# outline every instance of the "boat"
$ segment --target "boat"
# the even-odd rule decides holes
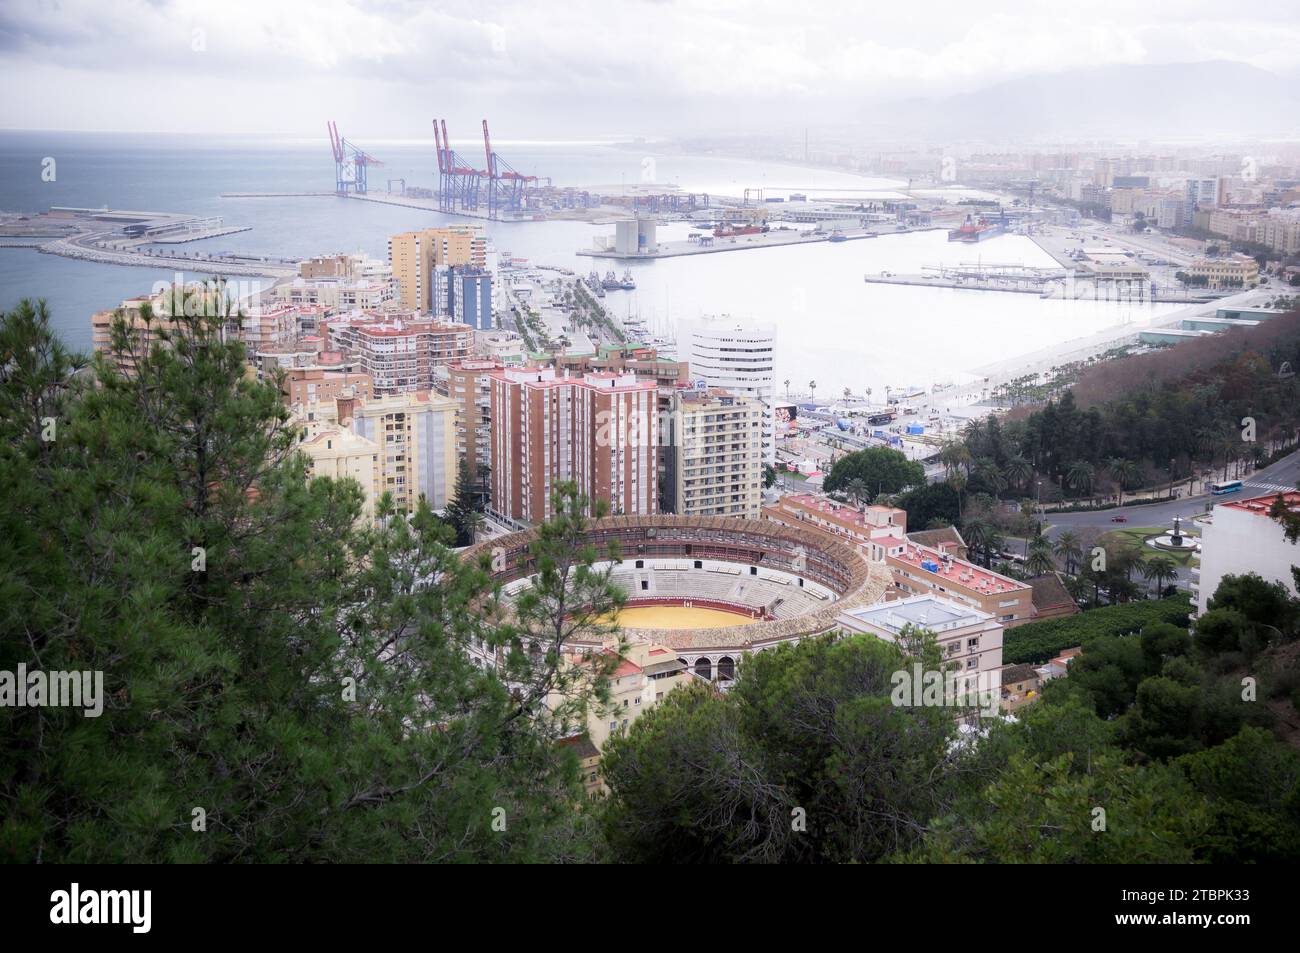
[[[770,228],[766,225],[760,226],[756,225],[734,226],[721,225],[714,229],[713,234],[716,238],[730,237],[766,233]]]
[[[828,239],[829,242],[836,243],[848,241],[848,238],[841,231],[836,230],[831,233]]]
[[[635,290],[636,284],[629,269],[626,269],[619,283],[620,290]]]
[[[977,243],[1004,233],[1005,227],[1002,223],[990,220],[982,215],[976,222],[969,213],[964,223],[959,228],[948,231],[948,240],[969,243]]]
[[[620,286],[619,282],[613,270],[608,270],[605,275],[602,284],[605,290],[619,290]]]

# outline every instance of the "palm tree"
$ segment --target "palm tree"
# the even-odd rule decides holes
[[[868,404],[870,404],[870,398],[872,394],[872,388],[868,386],[865,390],[866,399]]]
[[[959,467],[948,474],[946,480],[949,485],[953,488],[957,495],[958,509],[958,518],[960,523],[962,512],[962,494],[967,484],[967,476]]]
[[[992,526],[986,519],[970,519],[962,525],[961,534],[972,554],[984,553],[984,564],[988,566],[988,559],[987,546],[994,531]]]
[[[1141,473],[1138,467],[1132,461],[1118,457],[1113,457],[1106,462],[1107,469],[1111,476],[1116,482],[1119,491],[1118,496],[1119,505],[1122,506],[1123,500],[1123,493],[1126,489],[1130,489],[1141,477]]]
[[[1052,554],[1052,547],[1050,541],[1041,535],[1037,535],[1029,543],[1025,565],[1026,572],[1031,576],[1043,575],[1056,569]]]
[[[1029,460],[1020,454],[1008,459],[1004,469],[1005,476],[1010,483],[1018,489],[1022,489],[1033,474],[1033,467]]]
[[[851,389],[847,386],[843,388],[843,395],[846,402],[847,402],[851,395]]]
[[[1177,569],[1172,560],[1165,556],[1156,555],[1146,560],[1141,570],[1144,578],[1148,581],[1154,581],[1153,593],[1157,598],[1165,581],[1177,579]]]
[[[810,380],[809,385],[811,396],[811,402],[815,404],[815,390],[817,385],[815,380]]]
[[[786,397],[788,401],[790,397],[790,386],[791,382],[788,378],[784,381],[784,385],[786,390]]]
[[[1055,554],[1064,560],[1067,574],[1074,575],[1077,565],[1082,556],[1082,551],[1079,534],[1072,530],[1064,530],[1057,539],[1054,549]]]
[[[959,441],[953,440],[946,443],[941,450],[940,459],[944,466],[947,474],[951,476],[963,467],[968,468],[971,462],[971,454],[967,447]]]
[[[1095,469],[1092,464],[1085,461],[1076,461],[1070,465],[1065,478],[1065,483],[1081,494],[1087,496],[1091,494],[1095,477]]]
[[[1007,481],[1002,471],[991,458],[986,457],[976,461],[974,468],[976,478],[996,497],[1000,496],[1001,492],[1006,489]]]
[[[856,505],[860,506],[862,501],[870,497],[870,492],[869,488],[864,480],[860,478],[853,478],[846,486],[846,494],[853,500]]]

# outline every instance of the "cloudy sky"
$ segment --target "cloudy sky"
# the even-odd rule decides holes
[[[939,97],[1018,77],[1086,66],[1236,60],[1272,71],[1291,83],[1300,80],[1300,8],[1294,0],[1256,0],[1243,4],[1189,0],[1098,0],[1069,6],[1040,0],[931,0],[925,4],[770,0],[497,0],[19,0],[0,3],[0,70],[7,93],[0,102],[0,128],[318,134],[327,117],[358,139],[425,137],[434,114],[469,136],[478,117],[489,115],[499,139],[759,131],[774,123],[835,120],[870,103],[914,96]]]

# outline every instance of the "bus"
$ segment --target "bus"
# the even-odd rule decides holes
[[[1241,480],[1234,480],[1230,481],[1211,483],[1211,493],[1214,495],[1222,495],[1237,492],[1243,489],[1243,484]]]

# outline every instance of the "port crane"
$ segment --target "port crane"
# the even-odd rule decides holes
[[[368,154],[339,134],[336,123],[332,120],[327,122],[336,168],[336,194],[345,195],[349,192],[364,196],[367,192],[367,169],[372,166],[383,166],[382,161]]]
[[[451,148],[445,120],[433,119],[439,174],[439,209],[444,212],[476,212],[479,207],[481,180],[490,177],[490,172],[473,167],[465,158]]]
[[[487,119],[483,119],[482,125],[485,153],[488,169],[488,211],[490,219],[498,219],[501,212],[517,213],[523,210],[525,190],[531,185],[535,186],[539,177],[520,173],[492,149]]]

